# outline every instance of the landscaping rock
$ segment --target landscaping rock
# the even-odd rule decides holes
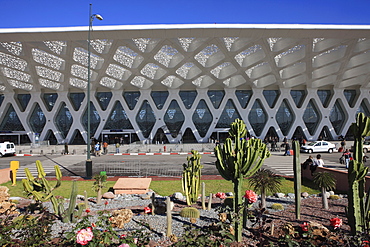
[[[301,195],[303,198],[306,198],[310,195],[306,192],[302,192]]]
[[[282,198],[285,197],[285,194],[283,193],[277,193],[274,195],[278,198]]]
[[[176,192],[171,196],[174,198],[178,200],[184,200],[184,197],[182,193],[180,192]]]
[[[290,198],[295,198],[295,194],[293,193],[288,193],[287,197],[288,196]]]
[[[102,198],[107,199],[111,199],[115,198],[115,194],[112,192],[105,192],[102,196]]]

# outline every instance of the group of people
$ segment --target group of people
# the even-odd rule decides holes
[[[314,157],[310,155],[306,160],[303,164],[302,162],[303,169],[307,169],[309,167],[312,175],[315,171],[317,167],[322,167],[324,166],[324,162],[322,158],[321,159],[321,154],[317,154],[315,159]]]
[[[90,150],[93,150],[95,155],[95,156],[99,156],[101,155],[101,151],[103,150],[103,154],[107,154],[108,152],[108,143],[106,142],[99,142],[98,140],[94,139],[94,141],[93,139],[91,143],[92,149]]]

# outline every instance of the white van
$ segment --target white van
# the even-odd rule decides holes
[[[14,143],[10,142],[3,142],[5,143],[0,143],[0,157],[4,156],[5,155],[15,155],[16,151],[15,152],[15,147]]]

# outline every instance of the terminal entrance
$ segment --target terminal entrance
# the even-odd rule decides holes
[[[218,132],[213,132],[210,138],[210,142],[215,142],[215,144],[218,140],[219,143],[224,143],[227,137],[228,139],[229,135],[229,132],[227,131],[216,131]]]
[[[135,142],[139,141],[139,139],[136,133],[126,132],[117,132],[103,131],[101,134],[101,141],[106,142],[109,144],[114,144],[118,142],[121,145],[129,144]]]

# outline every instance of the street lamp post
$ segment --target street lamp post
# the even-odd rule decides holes
[[[90,50],[91,36],[92,26],[94,18],[98,19],[99,20],[103,20],[102,16],[98,14],[92,14],[92,4],[90,4],[89,16],[89,20],[88,41],[88,72],[87,93],[87,150],[86,171],[86,178],[92,178],[92,168],[91,151],[90,146],[91,148],[91,130],[90,126],[91,122],[90,117],[90,78],[91,74],[90,69],[91,54]]]

